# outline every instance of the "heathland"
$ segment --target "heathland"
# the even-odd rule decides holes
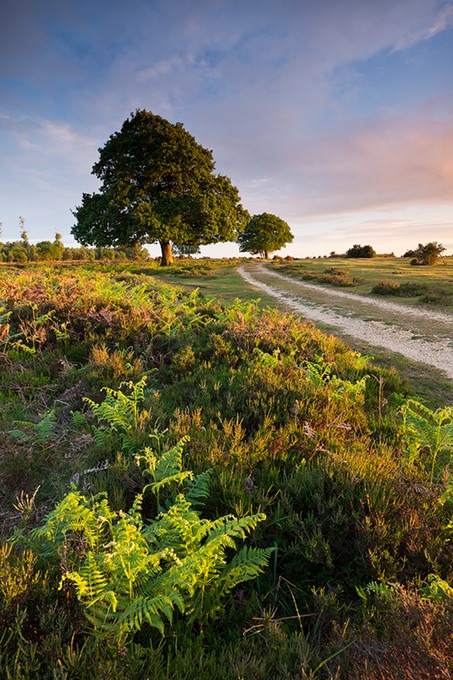
[[[375,360],[274,302],[246,285],[231,262],[180,260],[170,271],[145,262],[22,266],[4,265],[0,271],[0,476],[2,529],[0,555],[0,666],[4,678],[270,678],[448,678],[453,674],[452,525],[453,488],[450,475],[453,421],[449,383],[427,369],[418,390],[417,370],[378,353]],[[435,312],[452,313],[451,263],[411,268],[402,260],[345,263],[326,260],[274,263],[275,271],[326,286],[348,286],[366,296],[392,295],[392,300]]]

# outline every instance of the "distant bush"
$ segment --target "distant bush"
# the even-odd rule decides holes
[[[352,287],[357,285],[361,280],[357,277],[350,277],[347,271],[332,267],[325,270],[323,274],[316,275],[316,279],[323,283],[327,283],[334,286],[341,287]]]
[[[447,305],[451,305],[453,301],[453,295],[448,291],[441,289],[429,289],[427,288],[425,293],[421,299],[421,302],[434,305],[439,305],[443,306]]]
[[[412,259],[410,263],[412,265],[431,265],[435,264],[441,254],[446,250],[444,246],[437,242],[430,242],[426,244],[419,244],[417,249],[413,250],[408,250],[402,257],[411,257]]]
[[[376,253],[372,247],[373,246],[367,245],[363,246],[356,244],[351,248],[346,251],[346,256],[350,258],[371,258],[376,257]]]
[[[428,287],[424,284],[420,283],[412,283],[409,282],[405,283],[400,283],[400,295],[404,297],[417,297],[424,294],[428,291]]]

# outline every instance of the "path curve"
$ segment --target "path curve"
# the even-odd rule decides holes
[[[348,335],[365,341],[371,345],[384,348],[392,352],[401,354],[413,361],[430,365],[442,370],[453,381],[453,344],[452,339],[433,335],[427,340],[413,336],[417,333],[416,318],[435,318],[449,325],[453,330],[453,315],[445,313],[420,310],[407,306],[373,299],[341,291],[322,289],[323,293],[333,301],[335,298],[342,297],[398,312],[402,323],[402,327],[374,320],[367,320],[332,310],[327,305],[310,301],[303,297],[303,288],[320,290],[319,286],[299,281],[270,270],[261,265],[253,265],[253,274],[242,265],[237,271],[245,281],[283,303],[289,308],[309,319],[327,324],[339,329]],[[276,278],[280,287],[284,284],[301,287],[301,295],[296,295],[292,292],[279,289],[259,280],[263,276]]]

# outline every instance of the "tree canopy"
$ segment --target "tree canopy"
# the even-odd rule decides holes
[[[267,213],[263,213],[258,215],[254,215],[248,222],[243,230],[239,233],[237,241],[239,245],[240,252],[248,252],[252,254],[262,254],[267,260],[269,257],[269,253],[278,250],[293,241],[293,235],[288,224],[283,220],[275,215]]]
[[[179,123],[173,124],[161,117],[145,110],[137,110],[123,124],[120,132],[113,133],[104,146],[99,149],[100,158],[91,171],[101,182],[100,190],[92,194],[83,193],[82,204],[73,211],[77,221],[71,232],[82,245],[119,246],[159,242],[162,250],[162,265],[172,264],[172,242],[181,246],[197,246],[236,239],[238,230],[242,228],[249,216],[240,203],[239,193],[227,176],[216,175],[212,152],[198,144],[193,136]]]

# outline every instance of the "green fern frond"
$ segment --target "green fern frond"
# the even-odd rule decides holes
[[[261,514],[251,515],[240,518],[237,518],[232,515],[226,516],[214,521],[215,529],[210,535],[209,540],[212,540],[219,535],[227,534],[229,536],[244,539],[252,531],[256,528],[259,522],[264,520],[266,517],[262,512]]]
[[[144,389],[147,378],[146,374],[138,383],[128,382],[122,382],[118,391],[107,387],[101,388],[106,394],[105,399],[99,404],[84,396],[84,400],[88,405],[93,413],[99,421],[107,423],[110,429],[116,431],[126,433],[133,433],[137,430],[140,416],[140,410],[139,405],[143,403],[145,396]],[[124,386],[128,387],[131,393],[127,395],[121,389]]]
[[[123,644],[131,633],[139,629],[145,622],[163,633],[166,625],[172,623],[175,608],[188,615],[190,619],[202,622],[220,608],[223,596],[237,584],[255,577],[265,565],[272,550],[243,549],[229,562],[230,551],[236,549],[236,541],[245,538],[266,516],[261,514],[239,518],[230,515],[214,520],[202,519],[192,505],[208,493],[209,471],[193,479],[192,472],[182,470],[183,439],[172,449],[156,457],[149,449],[136,459],[139,464],[144,461],[152,481],[137,495],[130,511],[113,512],[104,493],[89,499],[72,490],[47,517],[43,527],[34,532],[35,538],[44,538],[54,546],[54,552],[67,543],[68,533],[83,539],[77,542],[80,568],[67,571],[63,579],[72,583],[95,635],[107,637]],[[151,521],[145,521],[142,514],[143,495],[146,488],[158,495],[160,489],[171,482],[188,488],[187,494],[179,493],[169,508]]]
[[[438,454],[447,450],[453,448],[453,407],[449,406],[444,408],[433,411],[416,400],[408,400],[403,408],[404,429],[406,434],[412,439],[412,444],[419,449],[426,449],[430,451],[432,459],[430,480],[433,481],[435,465]]]
[[[275,547],[263,549],[252,548],[246,546],[239,551],[231,560],[224,570],[221,576],[228,591],[239,583],[256,578],[268,564],[270,557],[275,550]]]
[[[210,480],[212,473],[212,469],[208,469],[202,473],[194,477],[194,478],[187,486],[187,490],[185,495],[188,502],[195,507],[202,506],[209,495],[210,484]]]
[[[56,421],[56,416],[55,409],[52,409],[44,415],[41,420],[36,423],[29,421],[15,420],[15,424],[23,427],[33,432],[33,434],[29,434],[20,430],[16,429],[9,431],[10,436],[11,436],[17,440],[25,442],[32,441],[36,441],[41,444],[45,444],[53,439],[55,433]]]
[[[163,488],[172,484],[176,485],[180,485],[187,479],[192,479],[194,474],[190,471],[183,471],[164,478],[159,481],[149,484],[144,487],[144,491],[149,488],[152,492],[156,494]]]
[[[79,572],[66,572],[62,580],[68,580],[73,582],[76,588],[77,593],[80,598],[86,601],[86,605],[89,607],[100,600],[105,598],[105,593],[109,590],[108,585],[108,581],[104,573],[100,570],[92,553],[88,553],[85,563],[81,566]]]
[[[17,441],[20,441],[24,443],[30,442],[33,438],[33,435],[28,434],[18,429],[12,429],[14,430],[9,430],[8,433],[11,437]],[[17,423],[20,424],[22,423]]]
[[[189,440],[189,436],[184,436],[174,447],[161,455],[156,462],[154,477],[156,482],[160,482],[181,472],[182,468],[182,457],[184,446]]]
[[[118,625],[126,631],[131,631],[140,629],[144,621],[147,621],[151,626],[155,627],[163,634],[164,630],[163,615],[171,625],[173,618],[173,613],[175,605],[183,605],[182,598],[175,595],[160,595],[152,598],[148,597],[136,597],[127,607],[118,619]]]
[[[89,501],[78,492],[71,491],[47,517],[44,525],[32,531],[32,536],[39,538],[45,538],[52,542],[57,542],[69,533],[79,532],[87,542],[90,548],[94,548],[100,538],[106,525],[111,526],[112,522],[116,517],[116,513],[110,510],[107,499],[101,497],[105,494],[100,494]]]

